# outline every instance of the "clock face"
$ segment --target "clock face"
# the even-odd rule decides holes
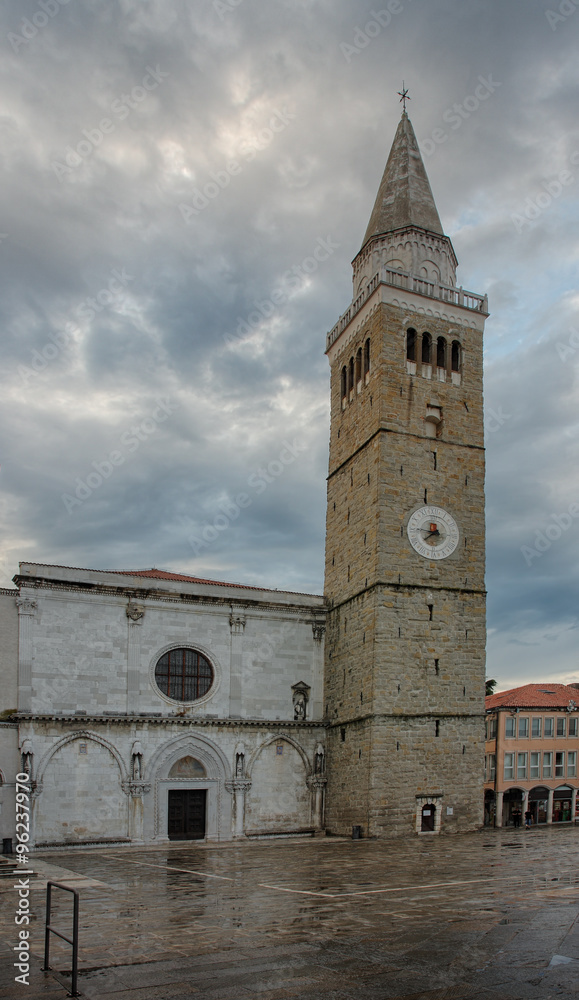
[[[423,506],[412,514],[408,521],[407,530],[408,538],[415,551],[425,558],[436,560],[446,558],[456,549],[459,539],[459,532],[457,524],[450,514],[442,508],[434,506]]]

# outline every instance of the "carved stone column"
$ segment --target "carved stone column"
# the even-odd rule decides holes
[[[143,843],[144,837],[144,809],[143,796],[151,791],[151,784],[147,782],[130,780],[123,782],[122,786],[124,791],[129,797],[129,837],[132,843]]]
[[[327,783],[327,779],[324,775],[316,774],[308,777],[308,785],[312,792],[312,817],[315,830],[322,830],[324,823],[324,809],[325,787]]]
[[[313,719],[321,719],[323,715],[323,685],[324,663],[324,639],[326,628],[325,623],[317,621],[312,622],[313,640],[313,655],[312,672],[313,680],[311,696],[311,713],[310,717]]]
[[[143,606],[130,602],[126,608],[128,627],[127,676],[127,713],[135,716],[138,712],[139,681],[140,669],[140,646],[141,634],[140,630],[142,626],[145,610]]]
[[[229,620],[231,635],[230,658],[230,680],[229,703],[229,716],[235,718],[240,718],[242,706],[242,661],[243,635],[246,623],[246,615],[232,609]]]
[[[32,669],[33,647],[33,630],[34,618],[37,612],[37,602],[28,598],[17,597],[16,601],[19,615],[19,659],[18,682],[18,711],[23,712],[32,712]]]
[[[232,831],[234,839],[236,839],[244,837],[244,818],[245,796],[252,783],[250,779],[244,778],[236,778],[225,783],[226,789],[232,793],[233,797],[232,822]]]

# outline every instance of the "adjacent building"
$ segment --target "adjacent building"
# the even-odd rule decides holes
[[[545,824],[574,821],[577,811],[579,732],[579,684],[566,685],[545,683],[526,685],[486,697],[485,802],[485,823],[500,826],[513,825],[517,813],[524,815],[529,809],[534,824]]]

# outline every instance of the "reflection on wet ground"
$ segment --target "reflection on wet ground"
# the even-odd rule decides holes
[[[31,925],[36,968],[41,965],[45,883],[48,877],[79,888],[81,899],[81,970],[81,988],[87,997],[152,1000],[157,997],[278,998],[435,997],[542,998],[576,995],[579,984],[579,830],[569,828],[487,832],[454,838],[413,838],[406,841],[351,841],[328,838],[208,845],[197,842],[150,848],[57,851],[35,855],[34,865],[39,874],[31,890],[36,923]],[[0,925],[5,957],[14,943],[14,918],[10,901],[11,885],[3,885]],[[54,944],[54,968],[69,969],[68,948]],[[68,922],[71,902],[64,896],[56,905],[57,920]],[[60,989],[49,976],[39,975],[39,985]]]

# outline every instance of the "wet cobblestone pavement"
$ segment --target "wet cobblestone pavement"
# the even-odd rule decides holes
[[[469,998],[523,1000],[578,996],[579,990],[579,828],[489,831],[455,838],[413,838],[406,841],[350,841],[331,838],[253,842],[236,845],[175,844],[162,848],[118,848],[45,852],[32,856],[38,876],[32,884],[32,973],[29,987],[13,983],[16,895],[12,879],[2,879],[0,929],[2,964],[0,997],[61,1000],[71,980],[60,973],[41,973],[45,888],[48,877],[80,890],[80,991],[88,1000],[239,1000],[348,1000],[361,997],[379,1000],[437,1000]],[[51,964],[55,970],[70,970],[70,949],[53,938]],[[54,923],[69,934],[71,906],[67,893],[56,904]]]

